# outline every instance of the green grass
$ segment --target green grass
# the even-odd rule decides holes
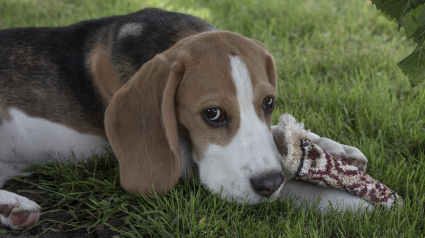
[[[101,225],[109,226],[123,236],[146,237],[219,237],[425,237],[425,84],[411,88],[407,78],[395,65],[412,50],[413,44],[404,41],[404,34],[397,31],[397,25],[389,21],[377,11],[375,7],[366,1],[271,0],[267,1],[197,0],[178,1],[164,0],[115,1],[109,0],[47,0],[43,1],[23,0],[0,0],[0,28],[27,26],[56,26],[69,24],[89,18],[129,13],[150,6],[192,14],[205,19],[220,29],[233,31],[264,42],[275,58],[279,79],[279,95],[274,120],[282,113],[290,113],[317,134],[360,148],[369,159],[368,173],[399,193],[405,199],[405,206],[387,211],[375,211],[364,214],[343,213],[320,214],[315,211],[297,209],[293,202],[277,202],[248,206],[225,202],[201,188],[199,181],[182,182],[167,195],[148,197],[127,194],[119,185],[117,164],[112,156],[92,159],[81,163],[55,164],[33,167],[31,176],[18,178],[9,185],[10,189],[26,190],[40,198],[44,213],[67,210],[72,219],[67,224],[74,229],[83,228],[92,233]],[[29,183],[28,189],[17,188],[23,181]]]

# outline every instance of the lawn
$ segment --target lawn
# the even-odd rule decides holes
[[[17,178],[5,188],[29,195],[43,206],[43,218],[34,232],[42,236],[56,230],[77,230],[100,236],[104,233],[127,237],[360,237],[425,237],[425,87],[424,83],[412,88],[407,77],[397,68],[397,62],[407,56],[415,46],[405,40],[403,31],[398,32],[397,25],[386,18],[368,1],[314,0],[297,1],[293,0],[244,1],[222,0],[128,0],[124,1],[102,0],[0,0],[0,29],[24,26],[58,26],[71,24],[85,19],[133,12],[146,7],[156,7],[191,14],[209,21],[219,29],[232,31],[264,42],[275,59],[278,73],[279,94],[274,119],[275,123],[281,113],[290,113],[315,133],[359,148],[369,159],[367,173],[397,191],[404,199],[404,206],[387,211],[376,210],[370,213],[356,214],[352,212],[321,214],[313,209],[307,210],[298,209],[292,201],[267,203],[251,206],[225,202],[201,188],[199,181],[182,182],[167,195],[148,197],[127,194],[119,185],[118,168],[112,154],[103,159],[96,156],[84,162],[76,163],[71,158],[69,164],[53,164],[31,167],[29,176]],[[20,233],[0,229],[0,237],[4,233],[16,235]],[[65,219],[54,219],[54,214],[65,215]]]

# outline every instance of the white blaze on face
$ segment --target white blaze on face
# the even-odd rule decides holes
[[[222,198],[228,200],[237,199],[238,202],[243,202],[247,198],[249,203],[257,203],[265,199],[255,193],[250,184],[250,177],[257,176],[272,171],[277,171],[281,170],[280,156],[277,150],[273,140],[272,134],[266,123],[259,118],[254,107],[254,95],[252,83],[247,67],[241,59],[237,56],[230,56],[231,74],[236,90],[240,116],[241,120],[240,125],[235,136],[229,144],[223,147],[215,144],[210,145],[204,154],[204,158],[198,162],[200,177],[201,181],[206,188],[215,193],[221,193]],[[272,195],[270,199],[274,198],[277,195]],[[278,189],[275,194],[279,193],[280,189]]]

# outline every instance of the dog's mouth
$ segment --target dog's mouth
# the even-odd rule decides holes
[[[282,182],[282,183],[278,189],[270,195],[267,199],[268,202],[272,202],[279,198],[281,194],[281,192],[285,183],[286,182]]]
[[[276,191],[275,191],[269,196],[261,196],[256,193],[251,189],[250,189],[249,193],[245,194],[245,196],[237,195],[232,195],[232,193],[227,189],[223,187],[222,186],[220,191],[215,191],[211,189],[204,183],[201,184],[203,188],[218,196],[223,200],[227,201],[228,202],[235,202],[239,204],[244,204],[244,203],[252,205],[259,204],[265,202],[272,202],[276,200],[280,197],[284,184],[284,181]]]
[[[283,188],[285,182],[284,182],[280,184],[280,185],[273,193],[268,196],[261,196],[256,193],[255,193],[252,189],[251,194],[254,194],[253,199],[250,200],[253,202],[248,202],[248,204],[258,204],[264,202],[272,202],[276,200],[281,196],[281,192]]]

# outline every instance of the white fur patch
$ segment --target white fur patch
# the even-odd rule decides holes
[[[20,175],[20,171],[24,170],[28,165],[28,163],[12,162],[14,163],[2,161],[0,159],[0,188],[2,188],[5,182],[11,177],[15,176]]]
[[[240,203],[246,199],[250,203],[257,203],[265,199],[254,192],[250,183],[250,177],[257,176],[272,171],[281,171],[281,158],[277,150],[273,140],[272,134],[264,121],[260,120],[256,113],[254,106],[254,96],[252,84],[250,76],[246,66],[238,56],[230,56],[231,70],[231,75],[236,88],[238,102],[241,121],[237,133],[231,142],[224,147],[214,144],[210,145],[204,154],[204,158],[198,162],[200,177],[201,181],[208,189],[214,193],[221,193],[221,197],[230,201],[233,199]],[[274,199],[281,189],[278,189],[269,199]]]
[[[119,30],[117,38],[119,40],[123,39],[129,36],[137,36],[141,34],[144,28],[143,24],[141,23],[134,22],[132,23],[127,23],[122,26]]]
[[[17,109],[12,108],[8,110],[12,119],[9,121],[4,119],[0,127],[0,172],[7,169],[8,173],[0,173],[0,187],[7,177],[14,175],[24,168],[30,163],[39,163],[52,161],[55,159],[67,159],[75,156],[76,160],[92,156],[93,152],[100,153],[105,151],[105,148],[109,149],[110,145],[107,141],[100,137],[92,135],[80,133],[63,125],[40,118],[29,117],[24,113]]]
[[[34,202],[22,196],[4,190],[0,190],[0,206],[3,205],[11,205],[14,207],[11,213],[11,215],[16,212],[22,211],[26,210],[30,212],[30,214],[27,219],[28,220],[32,218],[35,218],[35,220],[38,220],[40,215],[40,206]],[[0,223],[4,225],[9,226],[15,229],[19,227],[17,227],[13,226],[10,217],[4,217],[0,214]]]

